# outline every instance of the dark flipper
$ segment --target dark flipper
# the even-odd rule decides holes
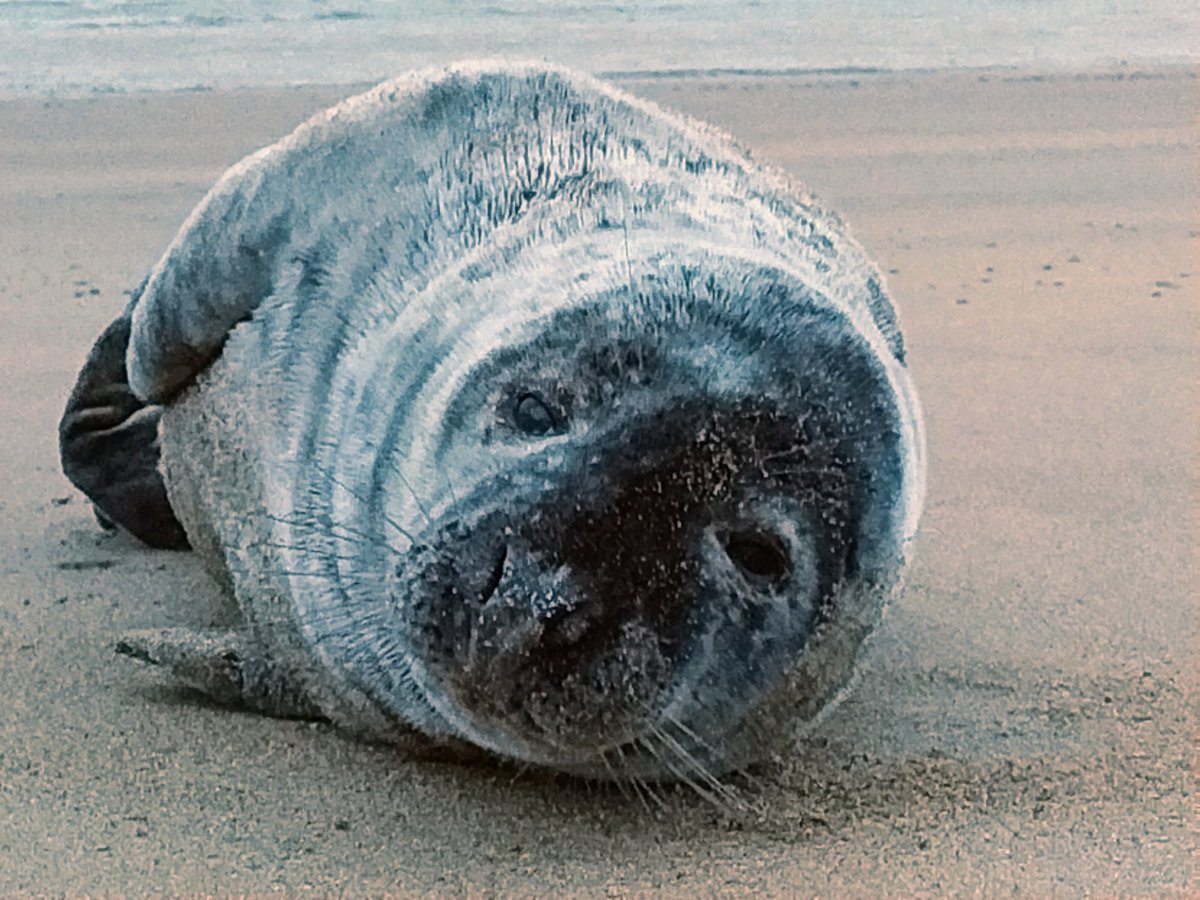
[[[130,391],[126,369],[126,350],[131,329],[128,312],[113,322],[96,341],[81,371],[59,425],[60,458],[64,474],[94,502],[102,522],[106,519],[124,528],[150,546],[169,549],[186,549],[189,545],[183,529],[172,510],[159,469],[158,423],[162,407],[145,404]]]

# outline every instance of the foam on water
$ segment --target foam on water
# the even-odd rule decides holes
[[[635,0],[578,3],[550,0],[405,0],[248,0],[204,3],[193,0],[0,0],[0,92],[7,94],[55,94],[374,81],[416,67],[475,56],[544,58],[595,72],[657,72],[681,70],[774,71],[853,68],[894,69],[1026,65],[1048,68],[1154,62],[1197,62],[1200,54],[1200,5],[1191,0],[975,0],[971,3],[948,0]]]

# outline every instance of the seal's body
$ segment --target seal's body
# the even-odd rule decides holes
[[[390,81],[325,113],[228,172],[191,217],[126,311],[94,348],[62,422],[63,466],[106,516],[154,544],[178,546],[188,540],[237,599],[246,622],[232,633],[140,632],[119,646],[221,699],[284,715],[322,715],[375,738],[398,740],[413,731],[565,771],[603,777],[688,777],[741,765],[813,720],[847,681],[856,653],[897,584],[924,493],[921,424],[895,317],[878,275],[835,217],[750,160],[723,136],[583,77],[552,68],[467,65]]]

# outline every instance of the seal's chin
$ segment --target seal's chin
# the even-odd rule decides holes
[[[782,676],[804,648],[829,583],[824,520],[834,519],[835,500],[795,481],[765,476],[768,454],[795,453],[796,433],[779,433],[783,419],[734,413],[690,423],[674,447],[662,435],[681,432],[680,422],[623,430],[617,451],[591,445],[584,456],[601,461],[563,476],[555,490],[509,498],[472,523],[452,522],[406,558],[394,586],[421,669],[414,673],[434,707],[460,736],[510,758],[593,775],[673,776],[663,763],[668,748],[681,748],[688,759],[704,758],[706,771],[725,767],[725,737]]]

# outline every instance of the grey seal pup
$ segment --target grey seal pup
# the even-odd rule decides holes
[[[908,557],[924,494],[922,422],[895,313],[879,274],[837,218],[780,175],[757,165],[725,135],[582,75],[543,65],[466,64],[404,76],[344,102],[227,171],[203,201],[88,358],[59,427],[64,470],[106,517],[154,546],[192,547],[237,601],[243,621],[228,632],[150,631],[127,635],[117,647],[220,701],[283,716],[323,716],[370,739],[408,743],[414,734],[569,773],[613,779],[711,777],[765,755],[816,720],[849,681],[858,650],[877,623]]]

